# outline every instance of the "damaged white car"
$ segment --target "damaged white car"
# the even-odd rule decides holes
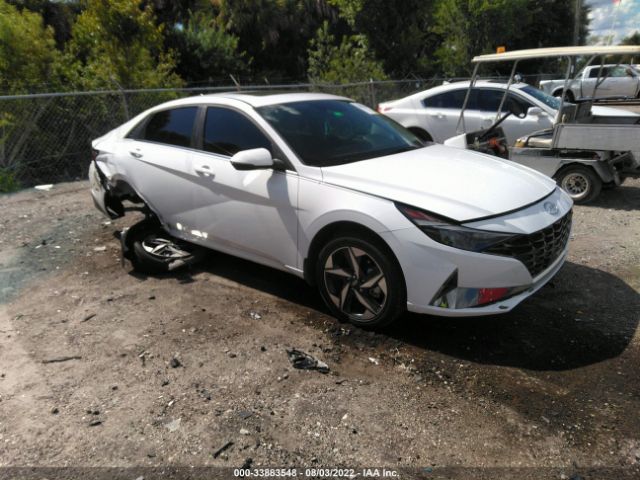
[[[363,327],[380,327],[396,319],[406,310],[444,316],[475,316],[507,312],[540,288],[560,270],[567,253],[573,203],[554,181],[528,168],[479,153],[425,143],[392,120],[346,98],[322,94],[300,93],[262,96],[230,93],[187,98],[162,104],[147,111],[93,142],[94,156],[90,169],[91,191],[97,207],[112,218],[122,216],[130,208],[139,208],[147,214],[147,220],[131,228],[122,244],[136,269],[158,272],[193,261],[204,246],[295,274],[316,286],[333,315]]]

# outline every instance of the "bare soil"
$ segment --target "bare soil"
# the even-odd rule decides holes
[[[93,207],[86,182],[55,185],[49,193],[31,190],[0,198],[0,467],[77,467],[242,466],[285,466],[463,468],[461,478],[481,467],[533,473],[535,478],[609,478],[640,474],[640,396],[638,370],[640,355],[640,180],[628,181],[621,187],[606,191],[592,206],[576,206],[569,260],[554,281],[509,314],[485,318],[453,319],[410,315],[384,332],[371,334],[330,318],[313,289],[295,277],[215,252],[196,268],[165,276],[143,277],[120,265],[120,248],[114,232],[133,222],[134,216],[108,223]],[[330,374],[292,369],[285,349],[298,348],[328,363]]]

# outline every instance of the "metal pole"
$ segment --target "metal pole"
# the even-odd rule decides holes
[[[501,112],[504,105],[514,78],[516,70],[519,60],[516,60],[513,65],[512,69],[507,85],[497,112],[496,114],[495,121],[498,121]]]
[[[582,0],[575,0],[574,9],[574,24],[573,43],[575,46],[579,46],[580,34],[581,20],[582,14],[581,16],[582,10]]]
[[[469,88],[467,91],[463,104],[459,119],[456,128],[456,133],[460,133],[459,127],[462,123],[463,132],[461,133],[466,133],[466,128],[464,120],[464,112],[467,106],[469,98],[470,98],[470,94],[475,84],[476,78],[480,63],[476,63],[472,75],[470,82]]]
[[[572,69],[573,61],[572,57],[568,56],[566,57],[568,64],[564,83],[559,108],[555,123],[562,122],[562,111],[564,104],[564,100],[566,93],[567,88]]]

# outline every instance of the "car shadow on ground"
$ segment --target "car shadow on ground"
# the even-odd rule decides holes
[[[627,347],[636,330],[640,315],[640,295],[620,278],[597,269],[567,262],[553,281],[509,313],[486,317],[458,318],[438,317],[408,313],[395,324],[381,331],[384,335],[415,347],[482,364],[508,366],[542,371],[569,370],[597,363],[620,355]],[[191,271],[176,272],[170,276],[182,283],[193,282],[192,274],[206,272],[270,294],[297,305],[329,315],[315,289],[302,280],[292,275],[224,254],[212,252],[207,259]]]
[[[516,367],[532,370],[549,371],[569,370],[597,363],[619,356],[628,346],[636,330],[640,316],[640,294],[620,278],[596,269],[568,262],[553,281],[509,313],[485,317],[439,318],[408,314],[403,322],[386,333],[396,338],[422,348],[478,363]]]
[[[590,207],[629,211],[636,210],[640,210],[640,189],[635,182],[633,185],[629,184],[624,184],[614,188],[604,189],[596,199],[585,206]]]

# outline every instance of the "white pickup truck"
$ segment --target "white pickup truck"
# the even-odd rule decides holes
[[[597,98],[610,97],[638,98],[640,91],[640,72],[631,66],[622,64],[618,65],[611,64],[603,66],[600,75],[600,82],[597,87]],[[600,65],[592,65],[583,69],[570,83],[567,90],[565,100],[571,102],[578,98],[593,97],[594,89],[599,75]],[[564,86],[564,80],[549,80],[540,82],[540,89],[553,96],[560,97]]]

